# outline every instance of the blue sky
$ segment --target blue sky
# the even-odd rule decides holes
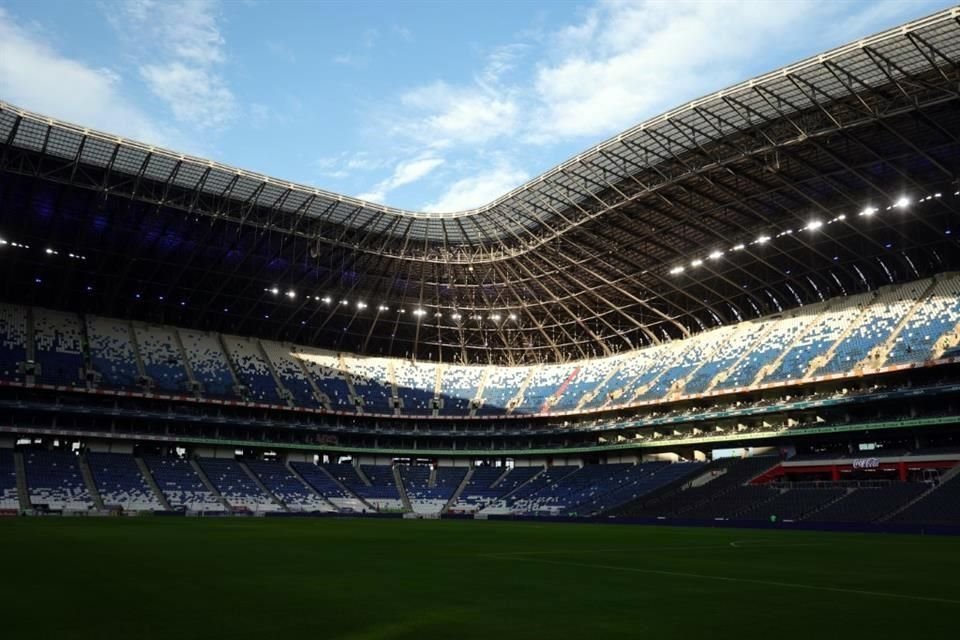
[[[482,205],[607,137],[689,100],[872,33],[933,12],[950,5],[923,1],[824,2],[775,0],[764,2],[336,2],[269,2],[265,0],[76,0],[0,1],[0,100],[62,119],[297,182],[408,209],[450,211]]]

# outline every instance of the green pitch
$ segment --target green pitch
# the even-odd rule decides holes
[[[0,548],[3,554],[0,588],[0,633],[6,638],[238,639],[307,638],[313,640],[423,638],[651,638],[844,638],[951,637],[960,618],[960,538],[609,526],[443,521],[200,519],[33,519],[0,520]]]

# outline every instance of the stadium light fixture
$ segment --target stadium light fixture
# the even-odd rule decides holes
[[[460,320],[462,316],[458,313],[455,313],[451,315],[451,318],[456,321],[458,321]]]
[[[734,251],[740,251],[746,248],[744,244],[738,244],[732,247],[733,252]]]
[[[368,308],[366,303],[362,301],[358,301],[357,304],[357,308],[361,310]]]
[[[295,299],[296,297],[296,292],[292,290],[290,290],[286,292],[286,296],[290,299]]]
[[[326,304],[331,304],[332,300],[330,296],[326,296],[321,300]]]
[[[691,263],[691,267],[698,267],[702,265],[704,260],[700,259],[694,259]]]
[[[714,250],[716,251],[711,252],[708,257],[712,260],[716,260],[722,257],[723,256],[723,252],[719,250]]]
[[[762,235],[757,238],[756,243],[761,245],[767,243],[771,238],[766,235]]]
[[[677,266],[671,269],[670,269],[669,273],[672,275],[676,275],[684,272],[684,267],[680,266]]]
[[[348,300],[344,299],[342,299],[340,303],[342,305],[347,305],[349,304]]]
[[[911,201],[908,197],[904,196],[898,199],[894,204],[894,207],[902,209],[908,207],[911,203]]]
[[[869,217],[877,213],[878,209],[874,207],[870,207],[868,206],[861,211],[859,215],[865,217]]]
[[[277,287],[273,287],[270,289],[270,293],[271,293],[274,295],[279,295],[280,292],[278,288]]]
[[[384,312],[382,311],[387,311],[390,309],[385,305],[382,304],[378,306],[378,311]]]
[[[0,238],[0,246],[3,246],[8,244],[8,241],[4,239]]]
[[[493,314],[491,315],[490,315],[489,319],[495,322],[502,320],[500,314]]]
[[[413,311],[414,315],[421,317],[425,315],[426,311],[418,308]]]
[[[510,315],[509,313],[509,319],[514,321],[517,320],[517,316],[515,313],[511,313]]]
[[[822,227],[824,223],[819,220],[814,220],[809,223],[806,228],[808,230],[816,230]]]

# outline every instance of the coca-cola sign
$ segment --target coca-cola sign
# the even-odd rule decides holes
[[[874,458],[865,458],[857,459],[853,460],[852,465],[853,469],[874,469],[880,467],[880,462],[879,458],[872,457]]]

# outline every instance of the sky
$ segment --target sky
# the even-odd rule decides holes
[[[569,158],[630,127],[691,100],[857,39],[950,6],[922,0],[721,2],[655,1],[370,2],[234,0],[0,0],[0,100],[49,116],[295,182],[410,210],[457,211],[484,205]]]

